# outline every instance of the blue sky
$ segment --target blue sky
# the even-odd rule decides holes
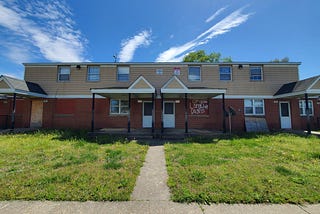
[[[320,15],[320,0],[270,0],[266,1],[254,0],[168,0],[155,1],[145,0],[126,1],[94,0],[90,1],[84,0],[0,0],[0,73],[17,77],[23,79],[23,62],[74,62],[81,61],[104,62],[114,62],[113,55],[117,55],[118,61],[131,62],[180,61],[184,55],[190,52],[203,49],[208,53],[213,52],[220,52],[223,57],[231,56],[233,61],[266,62],[276,58],[289,57],[291,62],[302,62],[300,69],[300,79],[320,74],[320,29],[319,25]]]

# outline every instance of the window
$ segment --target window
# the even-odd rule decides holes
[[[59,66],[58,69],[58,81],[69,81],[70,79],[70,66]]]
[[[188,79],[191,81],[200,81],[201,79],[201,71],[200,67],[189,67],[188,75]]]
[[[251,66],[250,69],[250,80],[253,81],[259,81],[263,80],[262,75],[262,67],[260,66]]]
[[[163,75],[163,69],[156,69],[156,74],[159,75]]]
[[[100,67],[98,66],[88,66],[87,75],[87,80],[90,81],[99,81],[100,79]]]
[[[129,81],[129,67],[118,67],[117,74],[117,80],[120,81]]]
[[[306,116],[307,114],[306,108],[306,104],[305,100],[299,100],[299,104],[300,116]],[[309,115],[313,115],[313,103],[310,99],[308,102],[309,111]]]
[[[262,99],[245,99],[244,101],[245,115],[264,115],[264,100]]]
[[[232,74],[232,71],[230,66],[220,66],[219,68],[220,76],[220,80],[229,80],[233,79],[231,78]]]
[[[129,112],[129,105],[128,101],[124,100],[112,99],[110,101],[110,113],[113,114],[128,114]]]

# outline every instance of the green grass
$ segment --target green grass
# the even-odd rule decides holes
[[[0,200],[67,200],[86,201],[88,200],[99,201],[129,200],[135,184],[136,179],[144,160],[147,149],[147,146],[141,145],[134,141],[130,142],[124,139],[116,139],[106,136],[100,136],[89,139],[85,132],[63,131],[42,131],[28,134],[9,134],[0,136]]]
[[[165,147],[167,166],[169,177],[168,184],[171,190],[171,196],[174,201],[179,202],[222,203],[320,203],[320,139],[314,136],[307,137],[290,134],[275,134],[273,135],[249,135],[245,137],[239,137],[235,136],[229,139],[206,139],[191,141],[193,143],[186,143],[166,144]]]

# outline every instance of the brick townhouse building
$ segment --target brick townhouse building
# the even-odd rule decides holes
[[[207,63],[102,63],[84,62],[82,63],[25,63],[25,72],[23,80],[1,75],[0,80],[0,128],[32,127],[87,129],[97,130],[103,128],[119,128],[126,129],[128,133],[134,129],[148,129],[152,132],[159,131],[164,132],[169,129],[181,129],[188,133],[190,129],[221,131],[227,131],[231,129],[238,132],[249,131],[292,129],[304,130],[319,129],[320,107],[320,75],[299,81],[299,62],[283,63],[257,62]]]

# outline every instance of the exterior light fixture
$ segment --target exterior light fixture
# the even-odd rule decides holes
[[[81,65],[77,64],[79,65],[76,65],[76,69],[79,70],[81,69]]]

